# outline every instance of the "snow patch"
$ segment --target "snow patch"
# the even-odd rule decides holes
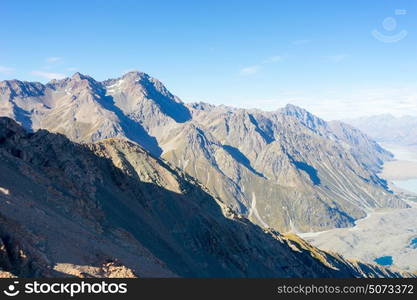
[[[106,87],[108,93],[109,92],[115,92],[115,91],[120,89],[122,84],[124,83],[124,79],[120,79],[120,80],[116,82],[116,83]]]
[[[252,194],[252,202],[249,214],[249,217],[250,219],[253,214],[257,220],[258,218],[258,220],[262,227],[267,228],[269,228],[268,224],[261,218],[258,211],[257,212],[256,203],[256,196],[254,192]]]
[[[11,192],[7,189],[0,187],[0,193],[4,194],[5,195],[9,195],[10,193]]]

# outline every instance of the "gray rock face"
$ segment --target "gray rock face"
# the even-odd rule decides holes
[[[396,117],[389,115],[379,115],[354,119],[349,119],[344,121],[358,128],[379,142],[383,143],[407,146],[417,146],[417,116],[410,116]]]
[[[414,275],[394,272],[388,269],[346,260],[339,256],[318,250],[293,234],[284,235],[272,230],[263,230],[229,208],[191,177],[163,161],[152,156],[141,147],[124,138],[113,138],[90,144],[75,144],[62,135],[50,133],[44,130],[29,134],[10,118],[0,118],[0,276],[7,277],[19,276],[29,277],[33,276],[122,277],[171,277],[175,276],[206,277],[393,277]]]
[[[173,95],[157,80],[143,73],[131,72],[120,78],[99,82],[88,76],[76,74],[71,78],[51,82],[45,85],[15,81],[0,82],[0,115],[12,117],[28,129],[35,130],[42,128],[65,134],[73,141],[86,143],[113,137],[126,137],[142,146],[154,155],[162,158],[196,178],[214,194],[235,210],[259,225],[285,231],[306,232],[353,225],[356,219],[364,217],[375,208],[388,207],[407,207],[405,203],[387,189],[386,183],[376,175],[383,161],[392,157],[376,143],[358,130],[339,122],[328,123],[300,108],[291,105],[274,112],[238,109],[201,103],[186,105]]]

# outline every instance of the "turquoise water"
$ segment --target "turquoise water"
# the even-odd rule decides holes
[[[393,262],[392,256],[381,256],[383,257],[376,258],[374,261],[378,264],[382,266],[391,266]]]
[[[414,238],[410,241],[410,245],[408,247],[410,248],[417,249],[417,237],[415,238]]]
[[[396,186],[398,186],[398,187],[406,190],[417,194],[417,179],[410,179],[408,180],[395,180],[393,181]]]

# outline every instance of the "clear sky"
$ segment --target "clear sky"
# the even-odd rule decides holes
[[[255,107],[267,110],[274,110],[288,103],[299,105],[327,119],[344,118],[378,113],[417,114],[417,0],[361,0],[315,1],[311,0],[239,1],[176,1],[79,0],[63,1],[34,1],[0,0],[0,80],[16,78],[22,80],[46,82],[53,78],[69,76],[76,71],[90,75],[99,80],[121,76],[124,72],[134,69],[145,72],[161,80],[170,90],[185,102],[198,101],[242,107]]]

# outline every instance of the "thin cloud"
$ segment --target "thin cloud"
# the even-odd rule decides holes
[[[132,72],[140,72],[140,70],[133,68],[131,69],[127,69],[122,72],[122,74],[126,74]]]
[[[252,75],[258,73],[261,69],[262,68],[258,65],[253,65],[255,66],[251,66],[243,68],[240,70],[240,74],[243,75]]]
[[[258,64],[246,67],[241,69],[240,72],[241,75],[252,75],[257,73],[262,70],[263,66],[264,65],[273,64],[281,61],[285,58],[283,56],[275,55],[277,56],[272,56],[264,60]]]
[[[56,63],[62,61],[62,58],[60,57],[48,57],[47,59],[46,57],[46,62],[49,63]]]
[[[0,66],[0,73],[5,74],[9,74],[13,72],[14,70],[13,68],[4,66]]]
[[[55,79],[62,79],[68,76],[64,75],[66,74],[59,73],[55,73],[39,71],[32,71],[31,74],[37,76],[45,78],[50,80]]]
[[[270,64],[279,62],[283,60],[284,58],[281,56],[277,56],[279,55],[270,57],[262,62],[264,64]]]

